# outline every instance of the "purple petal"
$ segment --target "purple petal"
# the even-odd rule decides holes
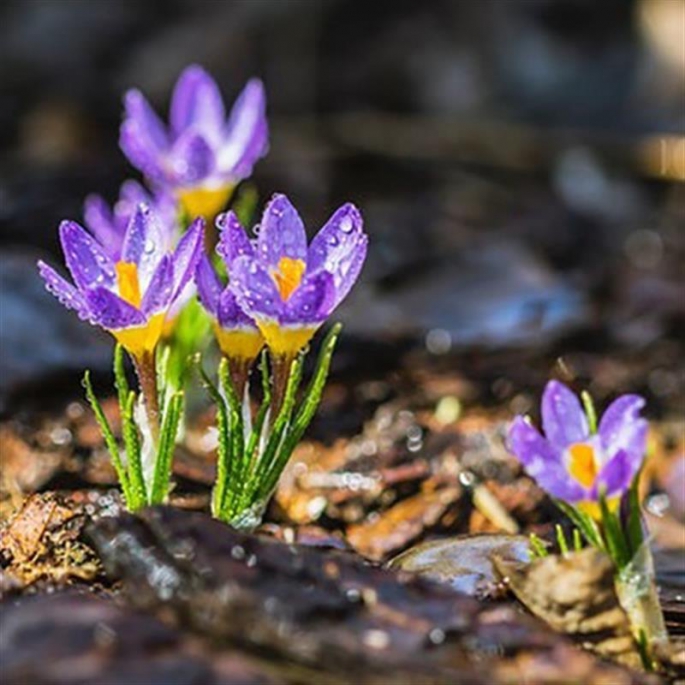
[[[313,272],[323,269],[333,275],[336,291],[336,306],[347,295],[359,276],[366,257],[368,238],[363,231],[363,221],[360,213],[354,205],[348,203],[337,210],[314,238],[308,250],[307,265],[308,271]]]
[[[109,330],[139,326],[146,324],[146,318],[142,312],[131,305],[114,293],[104,288],[97,288],[84,294],[88,308],[91,313],[93,322]]]
[[[234,294],[239,305],[245,313],[254,319],[273,319],[278,320],[282,310],[282,300],[273,280],[264,267],[254,258],[243,256],[234,261],[231,267],[229,287]]]
[[[256,328],[254,320],[245,313],[239,305],[235,296],[230,287],[226,287],[220,296],[217,313],[217,319],[221,328],[228,329],[237,327],[246,328],[244,327]]]
[[[69,283],[47,264],[40,260],[38,263],[39,272],[45,283],[46,289],[56,297],[60,303],[70,309],[75,310],[81,319],[89,319],[89,314],[85,300],[82,293]]]
[[[331,312],[334,306],[336,292],[332,275],[325,271],[321,271],[315,274],[306,275],[298,287],[284,305],[281,319],[281,323],[309,325],[322,323]]]
[[[607,497],[611,497],[622,494],[629,489],[633,480],[640,468],[642,461],[641,457],[636,459],[634,455],[625,450],[619,450],[610,460],[605,463],[597,477],[593,486],[590,498],[594,500],[600,499],[598,498],[603,489]]]
[[[157,181],[164,180],[162,161],[169,148],[169,140],[163,124],[140,91],[132,90],[125,95],[125,119],[122,125],[120,135],[120,146],[130,162],[147,176]]]
[[[267,269],[278,269],[280,259],[285,257],[293,259],[306,260],[307,254],[307,240],[304,225],[298,213],[285,195],[275,194],[264,210],[257,241],[257,249],[260,261]]]
[[[214,152],[203,135],[188,129],[174,144],[169,158],[170,164],[170,172],[174,183],[180,186],[195,186],[208,177],[215,167]]]
[[[146,289],[150,279],[165,251],[165,240],[158,219],[148,206],[141,204],[136,207],[128,225],[120,259],[125,262],[136,264],[138,268],[138,275],[142,289]]]
[[[179,242],[173,255],[174,269],[174,298],[178,297],[187,284],[192,280],[199,261],[203,253],[204,229],[204,219],[198,218],[191,225]]]
[[[168,306],[172,297],[174,289],[174,265],[172,255],[165,255],[160,261],[151,278],[143,297],[141,304],[141,309],[146,316],[150,316],[163,310]]]
[[[646,448],[647,421],[640,416],[640,412],[645,405],[645,400],[637,395],[623,395],[616,399],[605,411],[600,421],[598,431],[604,452],[610,455],[614,454],[622,448],[639,457],[644,456]]]
[[[195,281],[200,302],[205,309],[216,318],[219,300],[223,287],[208,257],[204,253],[200,259],[195,272]]]
[[[565,385],[557,381],[550,381],[545,388],[542,400],[542,423],[546,438],[558,450],[563,450],[573,443],[584,442],[589,438],[589,429],[586,416],[576,395]]]
[[[83,228],[73,221],[63,221],[59,228],[60,238],[67,266],[77,287],[81,289],[99,286],[111,287],[115,281],[115,272],[113,263],[105,251]]]
[[[508,440],[509,448],[521,463],[529,476],[535,479],[539,486],[553,497],[569,502],[579,501],[585,498],[586,491],[567,471],[562,460],[562,454],[557,450],[525,419],[519,416],[514,421],[509,429]]]
[[[100,195],[92,194],[84,200],[84,221],[88,229],[102,246],[107,250],[113,261],[118,261],[125,232],[119,230],[115,223],[114,216],[108,205]]]
[[[237,217],[233,211],[221,214],[217,217],[216,224],[220,232],[219,237],[219,241],[216,250],[230,269],[230,264],[237,258],[241,256],[254,256],[254,250],[251,242],[246,232],[238,220]]]
[[[265,155],[268,149],[268,126],[266,116],[266,101],[264,87],[259,79],[251,79],[234,104],[226,128],[223,144],[217,158],[217,167],[221,173],[239,180],[249,176],[256,161]]]
[[[170,121],[172,133],[176,136],[180,136],[187,128],[193,127],[198,131],[218,137],[220,136],[224,125],[225,113],[222,96],[214,79],[203,69],[197,65],[191,65],[184,70],[177,82],[173,93],[170,110]]]

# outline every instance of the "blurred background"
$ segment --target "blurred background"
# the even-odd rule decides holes
[[[39,255],[59,260],[56,229],[61,218],[80,219],[84,195],[96,191],[114,201],[120,182],[135,174],[117,147],[124,90],[138,86],[164,114],[175,79],[188,63],[200,63],[215,76],[229,102],[254,74],[266,82],[271,133],[271,154],[257,165],[254,178],[262,203],[274,190],[288,193],[312,232],[345,200],[361,207],[372,242],[362,284],[340,313],[353,341],[421,351],[432,358],[517,350],[499,393],[514,393],[521,360],[563,357],[576,373],[613,392],[632,384],[672,407],[683,401],[683,338],[685,314],[685,0],[430,0],[241,0],[5,0],[0,7],[0,390],[0,409],[14,392],[56,370],[108,365],[108,344],[46,296],[32,266]],[[374,363],[375,356],[351,353],[350,364]],[[586,363],[589,352],[600,354],[600,362]]]

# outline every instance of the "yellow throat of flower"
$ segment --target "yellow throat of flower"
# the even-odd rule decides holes
[[[121,298],[134,307],[139,308],[142,300],[137,267],[135,263],[119,261],[115,265],[119,294]]]
[[[586,443],[578,443],[571,445],[568,449],[570,459],[569,468],[569,472],[573,478],[585,488],[590,488],[595,481],[598,474],[597,462],[594,449],[592,446]]]
[[[182,207],[192,220],[199,216],[211,222],[217,214],[223,210],[226,206],[235,186],[231,184],[214,188],[193,187],[182,189],[178,191],[178,199]]]
[[[281,297],[283,301],[287,301],[299,285],[305,270],[306,266],[303,260],[286,257],[282,257],[279,261],[277,270],[273,270],[272,275],[277,285]]]
[[[258,330],[242,329],[222,329],[215,321],[214,326],[214,331],[220,348],[223,354],[230,359],[237,359],[245,361],[251,361],[255,359],[261,350],[264,344],[264,339]]]
[[[160,338],[164,325],[165,313],[160,313],[151,317],[146,324],[136,327],[109,330],[116,339],[132,356],[139,358],[148,353],[152,353]],[[140,309],[142,298],[138,273],[136,264],[120,261],[115,264],[119,296],[130,305]]]

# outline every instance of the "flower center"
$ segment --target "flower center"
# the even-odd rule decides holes
[[[597,476],[598,471],[594,448],[590,445],[586,443],[575,443],[568,448],[568,452],[570,457],[569,468],[568,468],[570,475],[586,488],[591,486],[594,482]]]
[[[141,303],[141,294],[137,268],[136,264],[127,262],[120,261],[115,264],[119,294],[121,298],[134,307],[139,308]]]
[[[300,284],[306,266],[303,260],[286,257],[282,257],[279,261],[277,270],[272,271],[272,275],[277,285],[280,294],[283,301],[287,301]]]

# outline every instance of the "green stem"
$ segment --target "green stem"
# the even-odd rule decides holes
[[[146,413],[150,428],[151,434],[155,444],[159,444],[160,426],[159,392],[158,391],[155,352],[144,352],[140,357],[134,357],[134,363],[138,377],[141,391],[143,397]]]

